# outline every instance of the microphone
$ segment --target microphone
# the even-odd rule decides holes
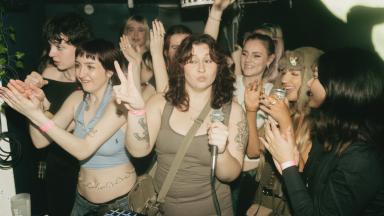
[[[223,122],[224,120],[224,113],[219,109],[213,109],[213,110],[211,114],[211,123],[218,122]],[[216,145],[210,145],[211,157],[211,169],[214,171],[216,167],[217,156],[218,154],[218,149]]]

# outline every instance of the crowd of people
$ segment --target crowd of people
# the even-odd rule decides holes
[[[380,114],[384,107],[384,62],[375,52],[351,47],[326,50],[305,46],[285,51],[282,28],[275,24],[263,24],[246,34],[242,43],[231,56],[216,41],[219,33],[221,17],[231,0],[214,0],[203,33],[194,33],[187,27],[180,24],[165,29],[162,22],[156,19],[149,23],[145,17],[138,15],[129,16],[123,26],[118,47],[108,40],[93,38],[89,24],[78,14],[67,14],[49,19],[43,27],[43,35],[48,45],[41,60],[39,71],[30,73],[25,80],[10,80],[6,87],[0,87],[0,97],[6,104],[29,119],[29,131],[34,147],[47,150],[45,195],[47,199],[45,213],[49,215],[96,215],[114,209],[131,211],[127,197],[138,178],[137,165],[132,162],[135,158],[151,157],[147,170],[155,163],[154,181],[156,188],[161,188],[170,170],[181,143],[196,120],[201,123],[176,173],[161,209],[161,215],[200,215],[384,215],[384,116]],[[215,186],[211,184],[211,146],[217,147],[217,158],[214,176]],[[222,120],[214,121],[210,118],[216,110],[221,110]],[[205,106],[210,108],[209,114],[203,119],[198,118]],[[220,211],[214,203],[216,193]]]

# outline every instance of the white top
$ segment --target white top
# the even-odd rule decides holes
[[[243,81],[243,75],[236,75],[236,79],[235,86],[236,89],[234,93],[237,99],[237,101],[242,107],[245,112],[245,104],[244,99],[245,87]],[[259,159],[251,159],[246,155],[245,154],[244,162],[243,171],[247,171],[256,168],[258,164]],[[262,127],[264,123],[267,116],[263,111],[259,110],[257,112],[255,121],[258,129]],[[273,87],[273,84],[268,82],[263,84],[263,87],[266,95],[269,95]]]

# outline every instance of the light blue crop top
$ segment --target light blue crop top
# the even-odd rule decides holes
[[[103,144],[99,148],[96,152],[87,159],[80,161],[81,166],[86,168],[97,169],[112,167],[117,165],[124,164],[129,162],[129,155],[126,149],[124,144],[125,140],[124,141],[125,136],[124,132],[120,129],[110,138]],[[84,123],[84,112],[87,104],[88,94],[85,98],[80,104],[76,111],[75,116],[75,126],[74,135],[83,139],[89,131],[90,132],[96,124],[104,112],[108,104],[112,94],[112,86],[108,85],[101,102],[99,107],[95,115],[89,122],[86,126]]]

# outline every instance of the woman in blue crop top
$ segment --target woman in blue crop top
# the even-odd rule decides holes
[[[78,159],[81,165],[77,188],[77,196],[71,215],[97,215],[108,209],[128,210],[126,195],[136,181],[136,173],[124,144],[126,116],[120,111],[118,106],[114,101],[112,85],[116,83],[114,60],[118,61],[126,69],[127,63],[122,53],[114,47],[113,43],[100,39],[94,39],[80,45],[76,50],[76,76],[83,89],[76,91],[68,97],[61,108],[51,120],[46,117],[40,108],[40,99],[45,96],[37,88],[29,87],[33,93],[28,94],[24,90],[24,95],[20,95],[21,91],[29,88],[20,81],[11,81],[7,88],[1,88],[1,97],[13,108],[31,119],[30,132],[33,142],[37,148],[42,148],[48,145],[52,140]],[[73,135],[66,131],[70,126],[74,130]],[[104,122],[96,127],[96,122]]]

